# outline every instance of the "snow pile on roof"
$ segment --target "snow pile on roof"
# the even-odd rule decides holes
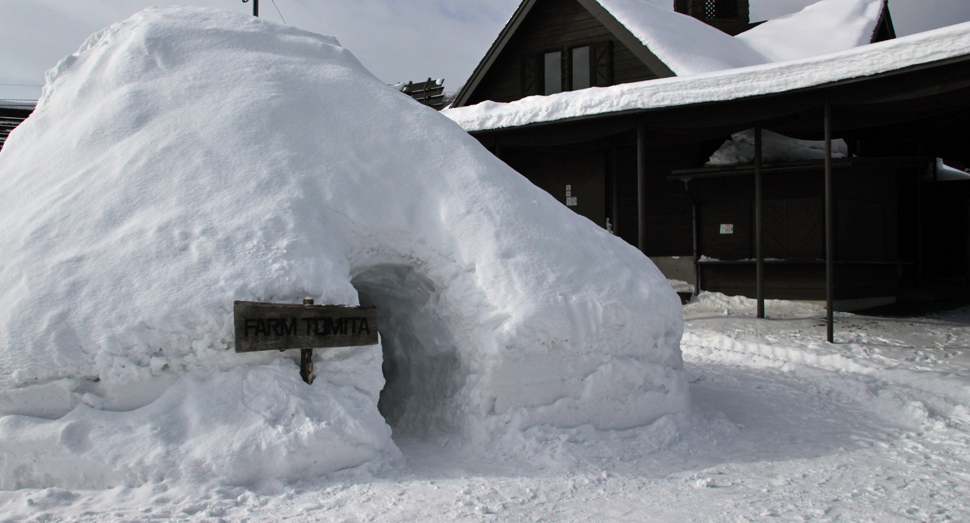
[[[802,59],[849,49],[870,43],[884,8],[883,0],[823,0],[796,13],[768,21],[735,37],[770,60],[776,62]]]
[[[970,55],[970,22],[956,25],[848,50],[798,61],[768,64],[687,77],[679,77],[616,85],[604,88],[592,88],[546,96],[534,96],[508,103],[483,102],[472,106],[450,109],[442,112],[468,131],[508,128],[580,117],[633,110],[643,110],[731,100],[783,92],[899,70],[918,65]]]
[[[650,0],[597,0],[601,5],[632,33],[653,53],[678,76],[690,75],[766,63],[770,60],[743,42],[693,17],[674,12],[659,6]]]
[[[680,303],[659,271],[638,251],[563,206],[496,159],[456,125],[374,78],[336,40],[239,14],[185,7],[149,9],[101,32],[52,70],[36,112],[12,134],[0,156],[0,335],[0,487],[129,485],[179,477],[247,484],[263,478],[299,478],[396,458],[397,452],[377,403],[400,432],[462,433],[471,439],[533,426],[619,428],[641,425],[686,408],[688,402],[679,344],[683,321]],[[315,351],[317,379],[308,387],[299,378],[295,351],[237,354],[233,351],[232,300],[297,303],[307,295],[322,303],[378,306],[383,346]],[[389,382],[383,392],[382,350]]]
[[[802,140],[789,137],[767,130],[762,130],[762,157],[764,162],[807,160],[817,160],[825,158],[825,141]],[[710,158],[706,165],[715,166],[746,164],[753,163],[755,154],[754,133],[753,128],[733,134]],[[832,142],[832,158],[843,158],[847,156],[847,145],[843,139],[837,139]]]
[[[674,12],[670,7],[672,2],[660,6],[653,0],[596,0],[678,76],[690,75],[761,64],[806,58],[844,50],[870,43],[884,6],[883,0],[823,0],[791,15],[768,21],[734,38],[694,17]]]

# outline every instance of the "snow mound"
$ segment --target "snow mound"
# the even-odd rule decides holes
[[[846,50],[871,43],[873,35],[884,8],[884,0],[822,0],[796,13],[767,21],[735,37],[771,61],[778,62],[802,59]]]
[[[378,81],[334,39],[238,14],[206,9],[177,7],[148,9],[95,35],[51,71],[36,112],[11,135],[0,156],[0,418],[0,488],[52,486],[100,487],[187,476],[244,485],[262,478],[303,478],[349,467],[390,462],[398,456],[390,431],[422,435],[451,434],[492,441],[494,434],[537,426],[612,429],[639,426],[688,407],[679,342],[683,327],[680,301],[657,269],[640,252],[566,208],[493,157],[456,124]],[[232,347],[232,301],[298,303],[308,295],[320,303],[378,306],[382,346],[315,351],[317,375],[312,387],[300,382],[295,352],[235,354]]]
[[[765,162],[808,160],[817,160],[825,158],[825,141],[802,140],[788,137],[768,130],[762,130],[762,157]],[[710,158],[707,164],[713,166],[747,164],[753,163],[755,154],[754,133],[753,128],[732,135]],[[847,144],[841,138],[832,141],[832,158],[843,158],[847,156],[848,152]]]

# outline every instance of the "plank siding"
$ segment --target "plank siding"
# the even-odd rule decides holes
[[[659,76],[646,66],[604,26],[575,0],[539,0],[524,20],[475,90],[470,96],[466,105],[472,105],[488,100],[499,102],[509,102],[523,98],[522,62],[527,59],[551,51],[562,51],[565,57],[571,48],[612,41],[612,56],[613,84],[655,79]]]

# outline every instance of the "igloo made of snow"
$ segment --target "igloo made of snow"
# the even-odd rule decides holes
[[[266,477],[299,478],[396,458],[392,435],[457,435],[469,442],[538,425],[609,430],[640,426],[688,407],[680,349],[682,313],[678,299],[658,270],[639,251],[574,213],[499,161],[456,124],[379,81],[334,39],[228,11],[179,7],[148,9],[93,36],[49,73],[35,113],[11,134],[0,156],[0,451],[0,488],[52,486],[101,487],[189,475],[242,484]],[[307,296],[319,303],[378,306],[381,345],[315,351],[316,378],[311,386],[300,381],[296,351],[238,354],[233,350],[232,307],[234,300],[299,304]]]

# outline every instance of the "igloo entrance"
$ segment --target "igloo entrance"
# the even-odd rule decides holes
[[[438,313],[438,292],[432,281],[405,265],[382,265],[369,268],[359,273],[351,281],[358,292],[361,306],[377,306],[384,360],[383,371],[386,382],[378,403],[379,411],[398,434],[425,436],[435,432],[450,432],[454,427],[454,397],[460,387],[459,362],[453,337]]]

